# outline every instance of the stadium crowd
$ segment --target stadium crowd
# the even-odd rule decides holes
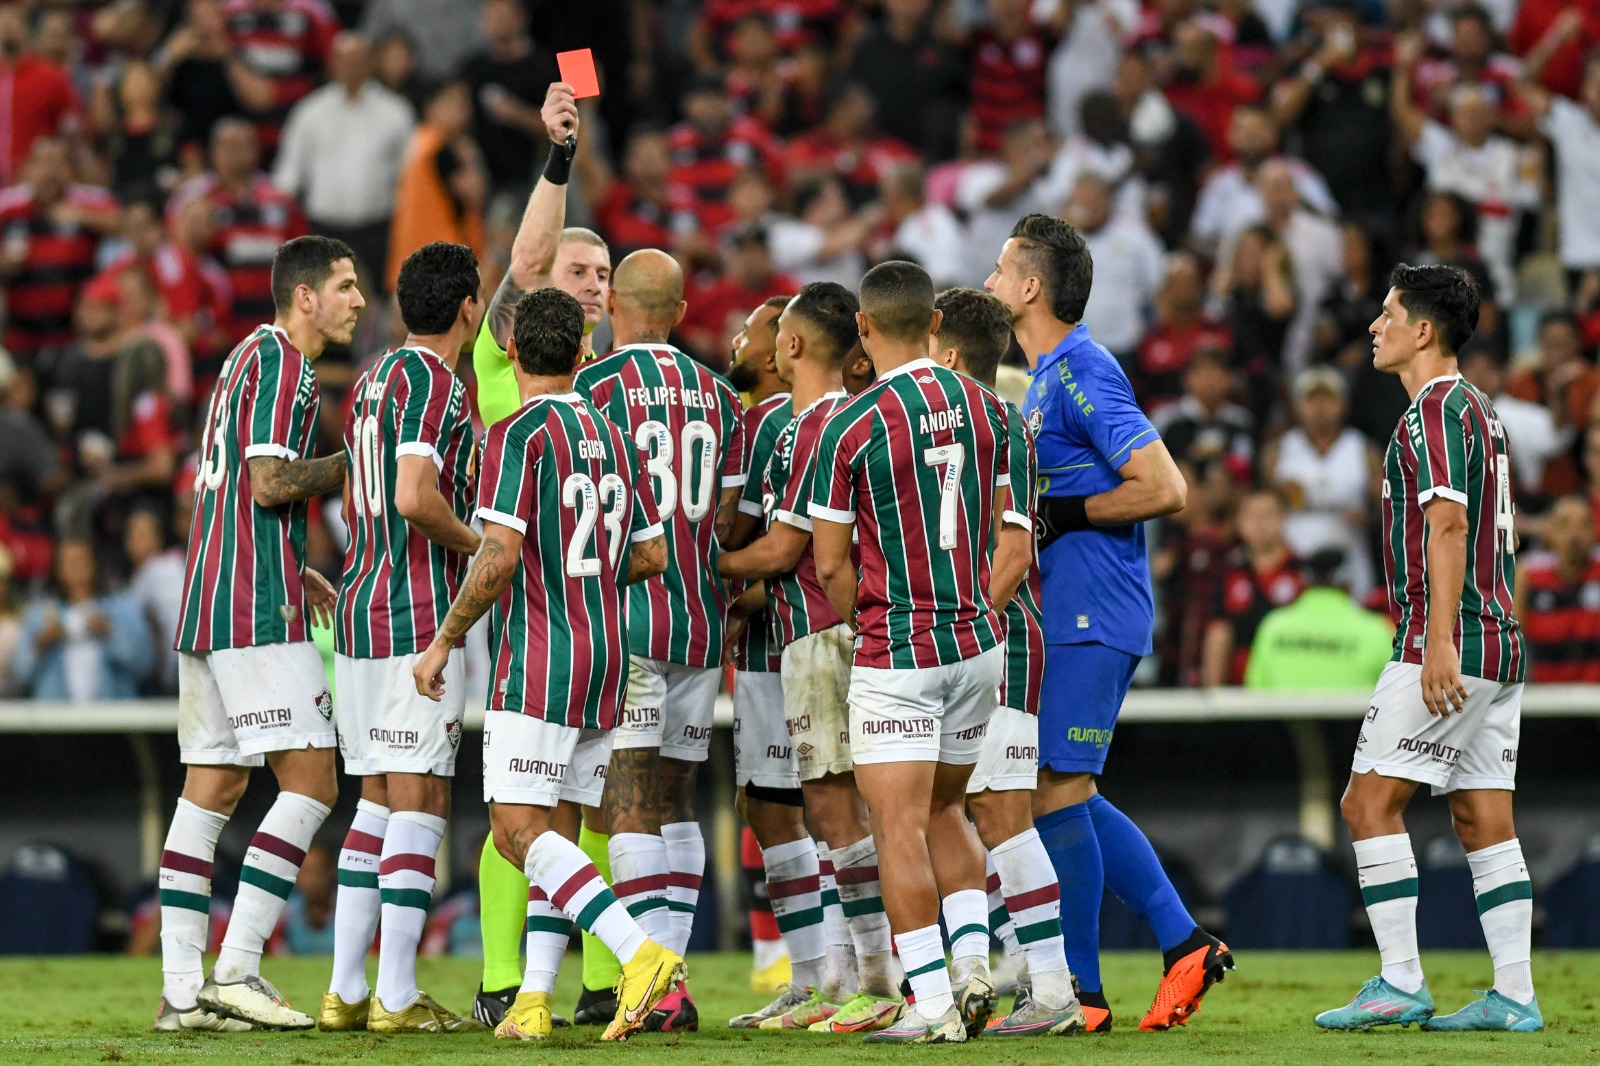
[[[1535,650],[1533,680],[1600,681],[1600,369],[1600,3],[1533,0],[1459,4],[1438,0],[661,0],[112,0],[13,0],[0,6],[0,281],[5,306],[0,388],[0,682],[11,695],[78,700],[176,692],[173,633],[199,425],[222,357],[271,311],[269,264],[282,241],[309,231],[339,237],[356,249],[368,292],[379,302],[350,347],[316,363],[325,396],[321,451],[337,447],[347,390],[362,366],[406,333],[384,300],[405,255],[429,240],[462,241],[480,253],[492,292],[544,153],[539,106],[563,48],[594,47],[605,91],[582,105],[588,150],[578,154],[568,218],[605,236],[614,261],[643,246],[670,249],[691,279],[679,345],[718,369],[750,309],[813,280],[855,285],[871,264],[914,258],[942,285],[981,286],[1014,221],[1031,210],[1059,214],[1086,235],[1098,274],[1084,322],[1121,361],[1192,486],[1186,510],[1162,525],[1155,565],[1162,622],[1145,684],[1239,684],[1262,618],[1316,583],[1368,600],[1377,587],[1379,459],[1407,398],[1397,380],[1372,370],[1368,332],[1394,261],[1455,264],[1473,273],[1485,296],[1482,327],[1461,360],[1466,377],[1493,397],[1511,442],[1522,551],[1521,613]],[[309,564],[337,573],[343,529],[332,505],[311,521]]]

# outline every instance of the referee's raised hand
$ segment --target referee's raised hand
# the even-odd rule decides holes
[[[570,138],[576,137],[580,123],[578,110],[573,88],[563,81],[550,84],[540,113],[551,142],[557,145],[567,145]]]

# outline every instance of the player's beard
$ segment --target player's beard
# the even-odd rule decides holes
[[[740,362],[729,365],[726,377],[738,392],[746,393],[753,391],[759,383],[759,376],[757,370],[745,363]]]

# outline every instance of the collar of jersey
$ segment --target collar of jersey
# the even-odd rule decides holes
[[[667,342],[638,342],[613,348],[610,354],[614,355],[637,350],[665,350],[675,352],[679,352],[678,348]]]
[[[847,397],[848,393],[842,389],[825,393],[802,411],[796,413],[796,419],[808,413],[826,401]]]
[[[923,369],[936,369],[940,366],[928,357],[921,357],[879,375],[878,381],[884,381],[901,374]]]
[[[1458,372],[1451,374],[1443,375],[1426,381],[1418,393],[1419,396],[1428,390],[1434,385],[1443,382],[1453,382],[1462,380],[1462,375]]]
[[[401,345],[405,349],[422,353],[432,357],[443,365],[444,361],[440,355],[424,345],[414,344],[412,345]]]
[[[546,400],[571,404],[577,404],[582,402],[582,397],[574,391],[566,393],[558,394],[539,394],[531,398],[522,405],[526,407],[541,400]]]
[[[263,323],[259,328],[263,328],[280,335],[287,341],[292,342],[286,330],[278,326],[274,323]]]
[[[1054,349],[1041,355],[1030,378],[1035,377],[1042,370],[1075,349],[1092,342],[1087,326],[1079,322]]]

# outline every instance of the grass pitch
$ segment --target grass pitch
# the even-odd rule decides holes
[[[0,960],[0,1063],[281,1063],[308,1066],[349,1062],[368,1066],[437,1065],[513,1060],[531,1064],[611,1061],[719,1066],[814,1066],[825,1055],[829,1064],[872,1063],[928,1056],[951,1062],[1030,1066],[1076,1061],[1157,1061],[1178,1064],[1240,1060],[1261,1063],[1379,1063],[1404,1058],[1408,1066],[1463,1063],[1600,1063],[1600,953],[1540,954],[1534,963],[1548,1030],[1540,1034],[1424,1034],[1414,1028],[1361,1034],[1322,1033],[1310,1024],[1316,1011],[1346,1002],[1377,965],[1376,953],[1272,954],[1243,952],[1239,971],[1211,992],[1191,1026],[1165,1034],[1140,1034],[1135,1027],[1155,989],[1159,962],[1153,953],[1109,955],[1105,961],[1106,986],[1118,1023],[1111,1035],[1004,1042],[991,1039],[942,1048],[869,1048],[853,1038],[774,1032],[735,1032],[724,1028],[727,1017],[760,1004],[748,990],[748,955],[697,955],[690,958],[691,984],[702,1016],[703,1031],[678,1037],[642,1035],[623,1045],[599,1044],[597,1029],[560,1030],[544,1045],[507,1044],[488,1035],[384,1037],[365,1034],[152,1034],[147,1031],[159,994],[159,961],[110,957]],[[1482,953],[1426,954],[1431,989],[1442,1010],[1454,1010],[1490,979],[1488,958]],[[315,1015],[329,972],[326,958],[267,959],[266,973],[296,1005]],[[467,1010],[478,979],[478,965],[470,960],[433,959],[421,965],[422,985],[449,1008]],[[570,955],[557,994],[558,1010],[569,1011],[577,993],[578,959]]]

